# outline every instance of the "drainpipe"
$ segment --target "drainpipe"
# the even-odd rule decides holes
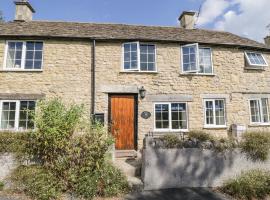
[[[91,71],[91,111],[90,109],[91,113],[91,117],[94,117],[95,111],[95,63],[96,65],[95,60],[95,52],[96,44],[96,40],[93,40],[92,45],[92,54]]]

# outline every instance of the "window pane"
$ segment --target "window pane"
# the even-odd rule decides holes
[[[26,44],[26,48],[27,52],[29,50],[34,50],[35,48],[34,49],[35,43],[33,42],[27,42]]]
[[[6,64],[6,68],[21,68],[22,51],[23,43],[21,42],[8,42],[7,60]]]
[[[140,44],[140,60],[141,70],[144,71],[155,71],[155,46],[153,45],[144,44]]]
[[[34,65],[33,60],[26,60],[25,65],[25,69],[33,69],[33,63]]]
[[[171,105],[172,125],[172,129],[187,129],[187,121],[186,108],[186,104],[184,103],[172,103]]]
[[[266,65],[266,63],[263,58],[263,55],[260,53],[252,53],[248,52],[246,53],[247,57],[247,58],[251,64],[252,65]]]
[[[252,122],[259,122],[261,121],[260,117],[260,113],[259,102],[258,100],[250,100],[250,104],[251,118]]]
[[[26,54],[26,59],[31,60],[34,58],[34,51],[27,51]]]
[[[132,43],[131,46],[131,51],[133,51],[137,52],[137,43]]]
[[[206,101],[205,104],[205,110],[206,114],[205,112],[206,120],[206,124],[209,125],[213,125],[214,123],[214,121],[213,108],[214,110],[213,105],[213,101]]]
[[[34,64],[34,69],[41,69],[41,66],[42,62],[40,61],[35,61]]]
[[[156,119],[155,126],[156,124],[156,129],[165,129],[169,128],[169,105],[167,104],[156,104],[155,107],[155,114],[156,118],[155,121]]]
[[[203,73],[212,73],[212,68],[211,53],[211,49],[209,48],[200,48],[199,51],[200,51],[199,58],[200,71],[198,72]]]
[[[3,102],[2,105],[1,122],[1,128],[4,129],[13,129],[15,125],[15,124],[16,102]]]
[[[42,61],[42,57],[43,51],[42,53],[43,43],[41,42],[27,42],[26,45],[26,57],[25,68],[28,69],[41,69]]]
[[[43,42],[35,42],[35,50],[38,51],[38,50],[41,51],[43,50]]]
[[[263,122],[265,123],[269,122],[269,112],[268,99],[266,98],[262,98],[261,100],[262,104],[262,108],[263,118]]]

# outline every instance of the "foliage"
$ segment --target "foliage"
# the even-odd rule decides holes
[[[118,195],[118,194],[127,192],[129,188],[128,183],[126,177],[122,174],[120,170],[116,168],[111,164],[107,162],[100,168],[99,173],[98,191],[98,195],[103,196],[109,197]]]
[[[243,173],[239,176],[236,179],[227,181],[221,189],[222,189],[222,191],[236,198],[250,200],[256,198],[260,199],[264,199],[267,195],[270,195],[270,172],[268,171],[252,170],[247,172]]]
[[[0,181],[0,190],[1,192],[4,188],[4,184],[5,186],[4,182]]]
[[[15,153],[19,156],[23,156],[25,154],[26,150],[26,146],[28,141],[29,133],[25,132],[23,133],[5,132],[1,132],[0,135],[0,153]]]
[[[202,131],[192,131],[188,133],[188,137],[192,139],[196,139],[200,141],[201,142],[209,141],[213,141],[213,137],[209,134]]]
[[[163,142],[164,143],[164,147],[167,148],[182,148],[183,146],[183,142],[179,137],[178,135],[174,134],[167,134],[169,135],[164,135],[164,136],[160,138]]]
[[[36,131],[31,133],[28,147],[29,151],[28,153],[38,160],[44,165],[48,168],[54,168],[57,163],[65,158],[62,158],[66,155],[70,148],[69,143],[78,124],[81,118],[82,112],[82,106],[72,105],[68,107],[59,99],[53,99],[48,101],[40,101],[37,106],[36,113],[34,119],[36,127]]]
[[[214,140],[214,150],[218,152],[223,152],[227,150],[232,150],[238,147],[239,145],[236,139],[235,139],[231,137],[227,138],[223,138],[217,139]]]
[[[61,193],[62,187],[56,177],[49,171],[39,166],[19,166],[13,173],[11,176],[11,179],[15,185],[16,189],[24,192],[28,195],[35,199],[45,200],[52,199],[58,199]]]
[[[251,159],[256,161],[257,160],[264,161],[268,159],[270,150],[270,134],[265,132],[248,132],[243,135],[243,141],[240,146],[241,146],[242,152],[245,152]]]

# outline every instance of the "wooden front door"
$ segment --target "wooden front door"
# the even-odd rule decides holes
[[[110,95],[110,114],[109,118],[111,127],[111,131],[113,135],[115,138],[115,148],[118,150],[131,150],[135,149],[135,110],[136,102],[135,95]]]

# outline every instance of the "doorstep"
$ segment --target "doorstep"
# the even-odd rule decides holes
[[[133,158],[137,157],[137,151],[133,150],[115,150],[114,154],[115,158]]]

